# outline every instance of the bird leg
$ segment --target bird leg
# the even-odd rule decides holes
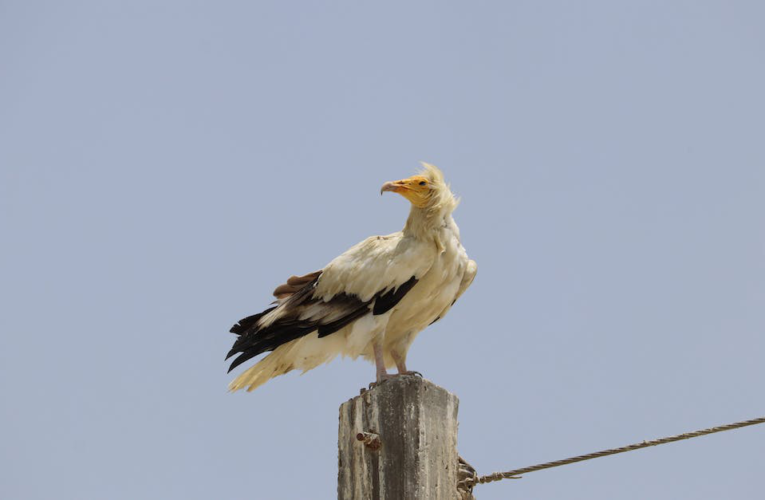
[[[373,341],[373,349],[376,367],[376,381],[368,385],[370,389],[378,385],[388,379],[395,377],[397,375],[388,374],[385,367],[384,356],[382,346],[379,341]],[[421,373],[414,371],[410,371],[406,369],[405,361],[404,357],[394,350],[392,350],[391,354],[397,366],[398,371],[398,375],[416,375],[422,377]]]
[[[411,371],[407,370],[406,366],[405,357],[401,355],[395,350],[391,350],[391,354],[396,364],[398,371],[399,375],[416,375],[422,377],[422,374],[416,371]]]
[[[405,361],[405,358],[399,354],[397,350],[391,350],[391,354],[396,364],[399,374],[403,374],[407,372]]]
[[[387,373],[385,366],[383,352],[381,343],[376,340],[373,343],[373,348],[375,360],[376,368],[376,383],[378,384],[391,377],[391,375]]]

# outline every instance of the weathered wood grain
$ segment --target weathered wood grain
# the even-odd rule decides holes
[[[343,404],[340,409],[338,496],[341,500],[458,500],[460,496],[457,490],[458,475],[457,428],[458,398],[444,389],[416,376],[399,376],[388,380]],[[380,439],[376,444],[375,435]]]

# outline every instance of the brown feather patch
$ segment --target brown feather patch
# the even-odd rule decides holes
[[[279,286],[273,291],[273,296],[280,300],[287,298],[295,294],[305,286],[310,283],[321,275],[322,271],[321,270],[302,276],[291,276],[286,283]]]

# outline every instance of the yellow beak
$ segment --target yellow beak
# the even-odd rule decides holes
[[[385,183],[382,187],[380,192],[382,196],[382,194],[387,191],[391,192],[395,192],[397,193],[406,188],[403,181],[399,180],[400,181],[390,181]]]

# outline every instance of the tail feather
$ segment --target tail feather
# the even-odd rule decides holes
[[[278,347],[251,367],[246,370],[232,381],[228,388],[233,392],[245,388],[249,393],[272,378],[285,374],[293,370],[299,370],[304,373],[332,360],[339,354],[347,355],[354,358],[363,353],[369,341],[362,341],[361,346],[354,349],[350,349],[345,335],[319,338],[317,331]]]
[[[290,345],[284,345],[274,351],[245,371],[232,381],[229,385],[229,390],[233,392],[246,388],[249,393],[273,378],[285,374],[294,368],[292,364],[289,360],[290,356]]]
[[[316,330],[316,323],[305,322],[302,324],[290,324],[282,328],[269,330],[261,330],[258,335],[251,337],[253,338],[240,337],[228,353],[225,359],[228,359],[235,354],[241,353],[231,364],[228,370],[230,373],[234,368],[266,351],[272,351],[280,346],[300,338]]]

